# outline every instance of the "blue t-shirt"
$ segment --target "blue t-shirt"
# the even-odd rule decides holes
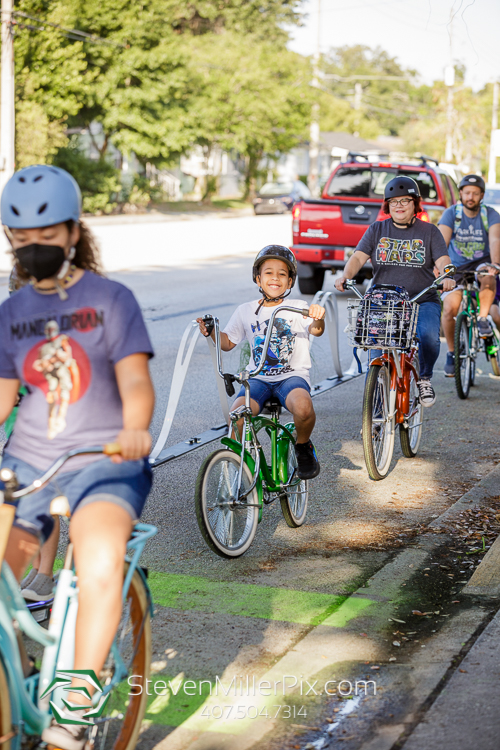
[[[485,230],[480,212],[473,218],[467,217],[464,210],[462,214],[461,224],[456,233],[454,232],[455,220],[455,206],[451,206],[444,211],[438,223],[443,224],[451,228],[453,232],[448,250],[451,261],[456,267],[473,260],[489,260],[490,254],[488,234]],[[488,205],[487,210],[488,223],[490,227],[500,222],[500,214]]]
[[[14,431],[6,446],[8,453],[44,471],[57,457],[72,449],[100,445],[115,440],[123,425],[122,405],[114,370],[115,364],[125,357],[137,353],[154,354],[137,300],[126,286],[86,271],[82,278],[67,290],[68,300],[62,301],[57,294],[40,294],[29,284],[0,305],[0,378],[19,379],[29,392],[21,402]],[[101,456],[74,458],[65,466],[65,470],[72,471]]]

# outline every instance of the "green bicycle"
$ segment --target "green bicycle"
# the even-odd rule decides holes
[[[72,545],[68,546],[65,562],[59,576],[48,629],[41,627],[32,617],[20,592],[16,579],[4,559],[7,542],[14,518],[16,501],[23,496],[36,491],[47,485],[69,458],[77,455],[120,452],[118,445],[72,450],[60,458],[41,477],[28,487],[18,489],[17,477],[9,468],[0,469],[0,478],[4,484],[4,491],[0,493],[0,743],[2,750],[20,750],[21,746],[35,747],[52,720],[50,701],[62,710],[66,695],[62,687],[56,688],[52,694],[45,695],[57,673],[73,669],[75,625],[78,603],[78,583],[74,568]],[[158,532],[154,526],[136,523],[133,530],[124,567],[123,606],[119,627],[104,667],[98,678],[103,692],[96,691],[93,701],[94,707],[107,695],[107,702],[90,727],[88,740],[93,750],[133,750],[136,745],[146,705],[146,687],[150,667],[152,598],[142,569],[138,566],[139,558],[147,541]],[[21,633],[44,647],[40,672],[26,676],[23,666],[23,649]],[[68,515],[67,499],[59,497],[51,502],[52,515]],[[134,674],[134,685],[143,688],[132,693],[128,681]]]
[[[205,459],[198,474],[195,494],[196,516],[201,533],[208,546],[221,557],[234,558],[243,555],[249,548],[254,538],[258,524],[262,520],[263,507],[279,498],[283,515],[288,527],[299,528],[305,521],[308,498],[308,481],[299,479],[295,449],[294,422],[281,424],[279,420],[281,411],[280,403],[273,399],[267,402],[261,415],[253,416],[250,405],[250,378],[257,376],[264,368],[265,356],[253,373],[246,370],[236,375],[222,372],[219,320],[213,317],[219,376],[224,379],[228,396],[234,396],[234,382],[242,384],[245,390],[245,404],[230,412],[233,436],[240,435],[236,424],[243,418],[243,443],[234,436],[221,439],[225,448],[217,450]],[[262,351],[268,351],[275,318],[278,311],[288,310],[308,315],[308,310],[281,306],[271,314]],[[265,430],[270,440],[270,463],[268,463],[258,436],[260,430]]]
[[[476,277],[487,275],[487,272],[476,271],[463,272],[462,311],[457,315],[455,327],[454,349],[455,365],[455,385],[459,399],[468,399],[470,387],[474,385],[476,372],[476,361],[480,352],[484,350],[486,358],[490,361],[494,376],[500,376],[500,335],[492,324],[492,335],[485,339],[479,337],[477,322],[477,312],[479,308],[479,288]]]

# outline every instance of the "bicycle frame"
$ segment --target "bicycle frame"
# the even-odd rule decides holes
[[[3,560],[0,572],[0,660],[5,670],[8,682],[13,726],[17,727],[17,732],[11,739],[12,750],[20,750],[23,734],[40,736],[51,721],[49,700],[62,708],[63,689],[57,689],[50,695],[40,698],[52,681],[57,671],[73,669],[75,627],[78,604],[77,578],[73,566],[72,545],[69,545],[64,567],[60,572],[48,628],[42,628],[33,618],[19,590],[18,584],[8,564]],[[146,542],[157,533],[156,527],[147,524],[136,523],[127,546],[126,560],[129,564],[122,591],[123,601],[126,602],[133,573],[138,570],[143,580],[148,600],[149,612],[153,614],[152,598],[143,572],[138,563]],[[18,630],[45,648],[40,673],[25,678],[17,638]],[[105,686],[103,693],[108,694],[127,674],[127,668],[122,660],[115,639],[111,649],[117,667],[110,683]],[[44,486],[48,472],[36,486]],[[95,706],[101,696],[96,694],[93,701]],[[58,463],[55,473],[62,463]]]
[[[411,374],[418,381],[418,373],[414,363],[417,355],[418,357],[418,346],[413,346],[409,353],[403,351],[393,350],[384,350],[381,356],[377,357],[370,361],[370,364],[377,365],[388,366],[390,373],[390,402],[391,418],[393,414],[397,424],[405,424],[413,415],[410,411],[411,407],[410,400],[410,390]]]

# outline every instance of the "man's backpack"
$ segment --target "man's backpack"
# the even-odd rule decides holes
[[[457,232],[460,227],[462,219],[463,213],[463,203],[458,203],[454,205],[455,213],[455,219],[454,223],[453,236],[456,236]],[[483,226],[486,233],[488,236],[489,228],[489,224],[487,208],[484,204],[481,204],[480,209],[480,213]]]

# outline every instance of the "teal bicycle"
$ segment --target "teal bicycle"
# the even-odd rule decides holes
[[[259,366],[252,372],[246,370],[238,374],[222,373],[219,320],[208,315],[214,324],[218,373],[225,382],[227,392],[230,397],[234,395],[234,382],[242,384],[245,391],[245,404],[230,412],[233,436],[220,440],[225,447],[207,456],[198,474],[195,495],[196,516],[201,533],[208,546],[221,557],[234,558],[243,555],[251,545],[265,506],[279,498],[283,515],[288,527],[297,528],[303,524],[306,517],[308,497],[308,481],[299,479],[295,448],[294,422],[280,424],[281,404],[275,400],[267,401],[262,414],[253,416],[250,404],[250,379],[257,376],[263,369],[270,344],[276,313],[288,310],[308,315],[308,309],[300,310],[294,307],[280,306],[271,315],[262,349],[263,354]],[[270,439],[270,464],[266,458],[258,434],[263,429]],[[239,440],[238,422],[242,421],[243,442]]]
[[[44,696],[58,672],[73,669],[75,625],[78,603],[78,582],[74,567],[72,544],[68,546],[63,568],[60,572],[48,628],[44,629],[32,617],[20,592],[16,579],[4,559],[7,542],[14,518],[16,500],[46,486],[68,460],[77,455],[119,453],[119,446],[112,445],[74,450],[61,457],[32,485],[19,490],[16,476],[9,468],[0,469],[0,478],[4,484],[4,492],[0,494],[0,743],[2,750],[18,750],[22,747],[35,747],[52,720],[50,700],[60,709],[64,709],[63,700],[66,694],[61,687]],[[152,599],[143,570],[137,564],[147,541],[158,532],[154,526],[136,523],[129,542],[124,567],[123,606],[120,624],[107,660],[99,677],[103,692],[93,697],[94,707],[105,696],[109,696],[102,713],[89,728],[88,745],[96,750],[133,750],[136,745],[146,705],[146,681],[150,672]],[[40,671],[26,677],[24,668],[22,634],[44,647]],[[69,508],[66,498],[60,497],[51,502],[52,515],[69,515]],[[133,693],[127,679],[133,675],[135,685],[142,685],[144,689]]]
[[[476,361],[480,351],[484,352],[492,367],[494,376],[500,376],[500,336],[492,322],[492,335],[485,339],[479,337],[477,321],[477,315],[479,308],[479,286],[477,282],[477,277],[490,275],[486,272],[477,271],[462,272],[463,281],[462,304],[462,311],[457,315],[455,327],[454,349],[455,363],[455,385],[459,399],[468,399],[470,387],[474,385],[476,370]],[[488,264],[499,270],[499,266]]]

